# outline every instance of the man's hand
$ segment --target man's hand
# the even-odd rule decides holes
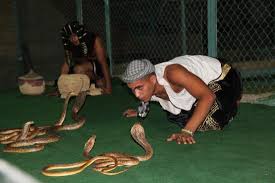
[[[172,134],[168,139],[167,137],[167,141],[175,141],[179,144],[192,144],[196,143],[193,137],[193,136],[183,133],[176,133]]]
[[[110,88],[102,88],[103,95],[104,94],[111,94],[112,93],[112,89]]]
[[[97,79],[96,82],[96,86],[97,88],[101,88],[102,89],[102,93],[105,94],[111,94],[112,92],[112,88],[110,87],[106,87],[106,84],[105,79],[101,78],[103,79]]]
[[[137,111],[134,109],[127,109],[123,114],[123,116],[128,117],[136,117],[137,115]]]

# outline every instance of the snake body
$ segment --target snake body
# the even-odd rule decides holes
[[[116,162],[116,160],[110,157],[100,156],[96,156],[96,157],[86,160],[74,163],[66,164],[55,164],[49,165],[43,169],[42,174],[48,176],[64,176],[73,175],[81,172],[86,168],[98,160],[107,160],[105,159],[111,160]],[[57,170],[59,169],[69,169],[71,170],[62,171],[58,171],[54,172],[53,170]],[[106,170],[111,170],[116,167],[114,165],[113,167],[110,167]]]
[[[6,152],[26,153],[31,152],[36,152],[44,149],[44,144],[52,143],[58,141],[59,139],[59,137],[54,135],[49,135],[51,136],[44,137],[40,137],[33,139],[29,140],[25,140],[11,143],[6,147],[5,147],[3,151]]]
[[[149,160],[153,154],[153,150],[151,146],[146,139],[144,129],[140,123],[135,123],[131,129],[131,134],[134,140],[145,150],[145,154],[141,156],[137,156],[129,155],[124,153],[114,152],[104,153],[100,155],[93,157],[89,156],[89,152],[93,149],[95,142],[96,136],[92,135],[85,144],[83,154],[87,159],[83,161],[78,162],[69,164],[55,164],[49,165],[42,170],[42,173],[47,176],[65,176],[79,173],[92,164],[94,170],[103,174],[110,175],[116,175],[123,172],[127,171],[131,167],[137,165],[142,161]],[[114,169],[120,166],[125,166],[126,168],[120,171],[113,172]],[[71,170],[59,171],[53,171],[61,169],[69,169]]]
[[[74,130],[79,128],[83,126],[86,121],[85,117],[78,116],[78,113],[85,101],[86,97],[86,92],[81,92],[76,98],[75,102],[73,106],[72,117],[75,123],[63,125],[63,123],[66,117],[67,110],[69,101],[72,96],[74,96],[74,93],[69,93],[64,102],[63,110],[59,119],[54,125],[50,126],[42,126],[36,127],[33,121],[26,122],[22,128],[7,129],[0,131],[0,143],[6,145],[3,151],[13,153],[22,153],[35,152],[43,150],[46,144],[58,141],[60,138],[58,136],[49,132],[56,132],[66,130]],[[43,135],[46,137],[39,137]]]
[[[69,130],[75,130],[82,127],[85,123],[86,122],[86,118],[83,117],[78,115],[78,113],[85,102],[87,94],[87,92],[83,91],[85,92],[80,92],[76,97],[75,102],[72,108],[72,117],[75,122],[71,124],[63,125],[64,120],[66,115],[67,107],[69,99],[66,99],[74,95],[73,93],[70,93],[65,100],[65,103],[66,107],[64,107],[61,117],[57,123],[55,125],[54,130],[58,131]]]
[[[116,158],[118,163],[117,167],[118,166],[124,166],[127,168],[123,170],[118,172],[111,172],[101,171],[105,168],[114,165],[114,162],[113,162],[109,160],[99,160],[95,162],[94,170],[96,171],[103,172],[108,175],[115,175],[123,172],[128,170],[131,167],[139,164],[141,162],[139,161],[144,161],[148,160],[152,157],[153,153],[153,149],[146,139],[144,129],[141,125],[140,123],[135,123],[131,129],[131,134],[133,139],[145,150],[145,154],[141,156],[135,156],[117,152],[105,153],[100,156],[112,157]]]

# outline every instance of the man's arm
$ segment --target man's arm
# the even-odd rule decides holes
[[[204,120],[208,114],[210,109],[214,102],[216,97],[215,95],[201,79],[196,76],[180,65],[176,64],[174,64],[169,66],[165,69],[165,77],[172,87],[173,89],[177,90],[185,89],[193,96],[197,99],[197,105],[192,116],[191,117],[187,122],[186,126],[184,127],[183,132],[188,135],[188,131],[190,136],[195,132],[198,127]],[[171,140],[175,140],[179,143],[192,143],[195,141],[191,139],[190,140],[190,141],[183,138],[178,138],[177,135],[172,136],[168,139]]]
[[[61,71],[60,74],[68,74],[69,72],[69,67],[67,63],[65,62],[64,62],[61,67]]]
[[[70,55],[68,54],[70,54],[68,50],[65,50],[64,63],[62,64],[60,74],[68,74],[69,72],[70,57]]]
[[[96,55],[98,61],[101,66],[103,74],[106,84],[105,92],[109,94],[112,92],[111,75],[110,77],[109,67],[107,63],[105,50],[103,46],[103,44],[100,38],[98,37],[96,37],[94,47]]]

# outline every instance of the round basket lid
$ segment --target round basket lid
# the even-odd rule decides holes
[[[40,75],[36,73],[32,70],[30,70],[27,74],[19,77],[19,79],[26,80],[37,80],[42,79],[44,78]]]

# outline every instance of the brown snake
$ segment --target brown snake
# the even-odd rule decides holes
[[[0,143],[5,145],[3,152],[19,153],[23,153],[34,152],[43,150],[45,145],[49,143],[55,142],[59,140],[58,136],[54,134],[49,134],[49,132],[54,132],[66,130],[74,130],[79,128],[83,126],[86,120],[84,117],[78,117],[78,113],[85,101],[87,93],[85,92],[81,92],[76,97],[75,104],[74,102],[72,113],[72,117],[75,123],[64,125],[63,124],[66,116],[68,105],[70,98],[75,94],[69,93],[65,100],[62,113],[60,119],[52,126],[44,126],[38,127],[34,126],[34,122],[32,121],[26,122],[22,128],[18,128],[8,129],[0,131]],[[44,137],[38,137],[43,135],[47,135]]]
[[[47,176],[66,176],[75,174],[79,173],[92,164],[94,170],[103,174],[108,175],[116,175],[126,171],[131,167],[136,165],[140,163],[140,161],[145,161],[151,158],[153,154],[153,150],[151,146],[145,137],[144,129],[140,123],[135,123],[131,129],[131,134],[134,140],[145,150],[145,154],[142,156],[137,156],[129,155],[124,153],[114,152],[106,153],[93,157],[88,155],[92,149],[94,145],[96,137],[95,135],[91,136],[84,146],[84,150],[83,155],[89,159],[75,163],[67,164],[55,164],[49,165],[42,170],[42,173]],[[121,166],[127,167],[123,170],[115,172],[112,172],[115,168]],[[52,171],[55,170],[59,170],[62,169],[69,169],[71,170],[59,171]]]

